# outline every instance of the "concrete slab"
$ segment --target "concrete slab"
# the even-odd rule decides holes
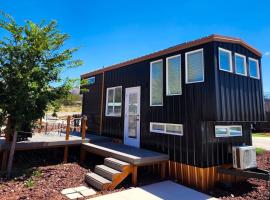
[[[142,187],[134,188],[123,191],[110,194],[93,198],[90,200],[141,200],[139,199],[148,200],[196,200],[212,200],[217,199],[207,195],[189,188],[178,184],[171,181],[165,181],[153,184]]]
[[[67,195],[65,194],[75,193],[76,191],[72,188],[66,188],[68,189],[63,189],[61,192],[61,194]]]
[[[76,199],[83,198],[83,196],[79,193],[76,192],[76,193],[67,194],[67,196],[66,194],[67,198],[72,199]]]
[[[76,190],[75,191],[79,192],[89,189],[88,187],[84,186],[80,186],[72,189]]]
[[[96,194],[96,191],[94,189],[90,188],[89,188],[86,190],[80,191],[80,195],[81,193],[84,197],[88,197]]]

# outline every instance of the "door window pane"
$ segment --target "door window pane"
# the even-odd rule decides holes
[[[157,61],[159,62],[152,62],[151,65],[151,78],[150,76],[151,81],[150,81],[151,83],[150,88],[151,86],[150,99],[150,105],[153,106],[162,106],[163,102],[163,62],[161,61]]]
[[[226,49],[219,48],[219,68],[224,71],[227,71],[232,72],[232,63],[231,59],[232,59],[231,55],[231,51],[225,50]]]
[[[249,58],[249,71],[250,77],[257,78],[259,78],[259,72],[258,61],[253,59]]]
[[[179,55],[171,58],[167,58],[167,95],[177,95],[181,94],[181,56]]]
[[[186,53],[186,83],[190,83],[203,82],[204,80],[204,67],[203,54],[203,50],[197,50],[195,51]]]
[[[246,57],[241,55],[235,54],[235,64],[236,72],[237,74],[246,75]]]

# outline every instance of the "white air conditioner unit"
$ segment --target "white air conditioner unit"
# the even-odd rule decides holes
[[[233,148],[232,146],[233,154],[233,167],[239,169],[246,169],[255,168],[257,167],[256,158],[256,148],[252,146],[234,146]]]

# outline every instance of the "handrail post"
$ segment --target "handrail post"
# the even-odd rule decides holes
[[[42,118],[40,118],[39,121],[39,128],[38,133],[41,133],[42,125]]]
[[[69,140],[70,130],[71,116],[69,116],[67,117],[67,121],[66,134],[66,140]]]
[[[86,125],[87,117],[84,116],[84,118],[83,116],[81,120],[83,121],[81,121],[82,131],[81,135],[82,139],[82,143],[86,142],[85,141],[86,135]]]
[[[69,140],[70,130],[70,126],[71,116],[68,116],[67,119],[66,135],[66,136],[65,140],[66,139],[67,142]],[[68,157],[68,148],[67,144],[64,148],[64,161],[62,162],[67,163]]]

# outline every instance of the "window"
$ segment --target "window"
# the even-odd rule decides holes
[[[168,96],[171,95],[180,95],[182,94],[181,85],[181,55],[175,55],[177,56],[173,56],[166,59],[166,93]]]
[[[95,82],[95,77],[90,77],[88,80],[88,84],[91,85],[93,85]]]
[[[185,63],[186,79],[186,83],[192,83],[203,82],[204,80],[204,64],[203,53],[203,49],[202,49],[194,51],[190,52],[189,52],[185,54]]]
[[[250,77],[251,77],[259,79],[260,75],[259,77],[259,69],[258,60],[252,59],[254,58],[249,58],[249,71]]]
[[[218,137],[229,137],[238,136],[242,136],[242,126],[233,125],[231,126],[215,126],[215,136]]]
[[[153,62],[150,63],[150,106],[162,106],[163,104],[163,61],[161,60]]]
[[[232,58],[231,51],[225,50],[226,49],[219,48],[219,69],[225,71],[232,72]]]
[[[182,124],[178,124],[162,123],[150,122],[150,132],[160,133],[165,134],[174,135],[178,135],[182,136],[183,134],[183,126]]]
[[[119,87],[107,88],[107,92],[106,107],[106,116],[115,116],[120,117],[121,115],[122,97],[122,88],[120,85]]]
[[[236,74],[245,75],[247,75],[246,62],[246,57],[242,55],[235,53],[235,68]]]

